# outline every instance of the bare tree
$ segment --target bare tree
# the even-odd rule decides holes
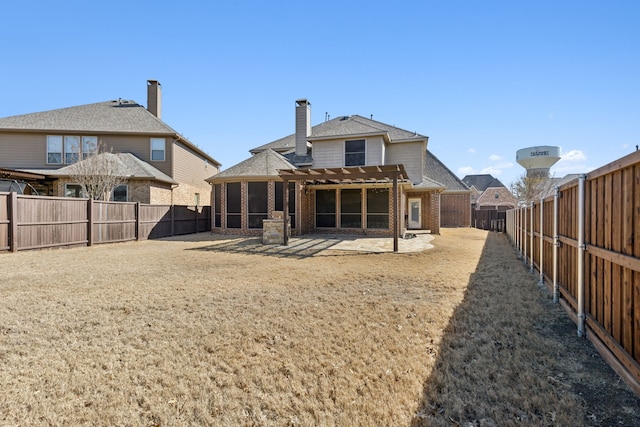
[[[530,175],[523,175],[511,184],[510,192],[517,198],[519,206],[529,205],[533,201],[537,201],[542,197],[546,197],[553,188],[553,181],[548,174],[534,174]]]
[[[127,179],[125,170],[126,168],[117,153],[113,153],[112,150],[107,151],[102,143],[87,144],[83,141],[82,147],[78,147],[78,151],[75,158],[81,160],[68,167],[69,174],[81,186],[85,196],[95,200],[109,200],[112,191],[120,185],[126,183]]]

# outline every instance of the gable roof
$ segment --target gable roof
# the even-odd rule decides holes
[[[223,180],[227,178],[246,177],[279,177],[279,169],[294,169],[296,167],[280,154],[271,149],[266,149],[235,165],[207,179],[207,181],[212,182],[218,180]]]
[[[179,184],[174,179],[159,170],[150,164],[138,158],[134,155],[130,153],[100,153],[95,158],[108,162],[115,158],[115,168],[120,176],[130,179],[144,179],[155,180],[171,184]],[[54,170],[47,170],[45,175],[58,177],[65,176],[71,176],[77,174],[80,168],[79,164],[88,160],[86,160]]]
[[[517,198],[504,186],[498,186],[496,187],[489,187],[477,198],[476,202],[478,206],[510,206],[514,207],[517,206],[518,202]]]
[[[428,140],[427,136],[412,132],[357,115],[350,116],[340,116],[311,127],[311,135],[307,138],[309,141],[326,139],[347,135],[353,136],[378,135],[382,135],[389,142],[402,142],[424,140]],[[253,154],[269,149],[282,153],[295,149],[295,133],[252,149],[249,151]]]
[[[462,181],[435,156],[427,148],[426,152],[423,178],[427,178],[442,184],[442,186],[446,187],[446,191],[470,192],[470,188]]]
[[[505,187],[502,182],[495,178],[489,174],[480,174],[478,175],[467,175],[461,180],[469,187],[474,187],[480,192],[484,192],[487,188],[492,187]]]
[[[0,118],[0,130],[7,130],[19,132],[65,132],[103,134],[110,133],[156,135],[160,136],[165,135],[179,140],[193,150],[205,157],[208,161],[220,166],[219,162],[203,151],[141,105],[133,101],[115,100],[65,108],[27,114]]]

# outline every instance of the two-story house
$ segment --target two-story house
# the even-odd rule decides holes
[[[392,236],[396,229],[401,234],[408,229],[426,229],[438,234],[441,223],[440,213],[443,202],[448,206],[462,206],[455,225],[470,226],[470,190],[427,150],[428,137],[357,115],[337,117],[312,127],[310,103],[305,99],[298,99],[295,108],[295,133],[250,150],[252,157],[208,179],[213,186],[212,198],[213,216],[212,231],[216,233],[254,235],[261,234],[263,220],[269,218],[273,211],[282,211],[287,200],[292,235],[314,232],[370,234]],[[457,187],[453,190],[433,177],[444,177]],[[283,182],[287,182],[287,195],[284,191]]]
[[[207,205],[211,199],[211,187],[205,180],[218,172],[221,164],[212,157],[161,120],[161,84],[155,80],[148,80],[147,85],[147,109],[136,102],[121,99],[22,115],[0,118],[0,169],[5,170],[5,187],[13,189],[27,186],[39,195],[83,197],[80,186],[74,178],[74,166],[96,150],[101,149],[116,155],[120,173],[126,178],[126,182],[115,190],[112,198],[121,201],[134,201],[153,204]],[[10,177],[23,179],[19,185],[6,184]]]

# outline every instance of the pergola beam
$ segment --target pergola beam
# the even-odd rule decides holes
[[[363,183],[384,181],[388,182],[393,181],[393,201],[394,211],[393,224],[394,252],[398,252],[398,241],[400,218],[400,214],[398,188],[398,181],[409,179],[403,165],[382,165],[380,166],[366,166],[316,169],[312,168],[304,169],[287,169],[279,170],[279,176],[283,179],[284,207],[283,217],[284,225],[284,245],[288,245],[288,224],[289,220],[288,203],[288,181],[304,181],[307,183],[330,182],[334,184],[339,184],[344,183],[349,184],[360,179]]]

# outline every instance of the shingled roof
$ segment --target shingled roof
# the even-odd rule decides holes
[[[384,136],[388,142],[402,142],[428,139],[428,137],[420,134],[402,129],[357,115],[350,116],[341,116],[324,122],[312,127],[311,134],[308,138],[309,142],[315,139],[325,139],[345,135],[374,135],[379,134]],[[253,154],[269,149],[282,153],[295,149],[295,133],[285,137],[252,149],[249,151]]]
[[[220,163],[203,151],[141,105],[132,100],[114,100],[46,111],[8,117],[0,119],[0,130],[24,132],[70,132],[100,134],[110,133],[123,134],[139,134],[163,136],[164,135],[172,137],[181,141],[219,167]]]
[[[489,174],[481,174],[477,175],[469,175],[465,176],[462,180],[468,187],[474,187],[480,192],[484,192],[487,188],[494,187],[505,187],[502,182],[495,178]]]
[[[461,180],[437,158],[437,157],[427,149],[425,159],[424,178],[440,183],[449,192],[470,192],[469,187]]]
[[[115,169],[118,171],[118,175],[130,179],[141,179],[154,180],[172,184],[179,184],[175,180],[148,163],[138,158],[134,155],[130,153],[102,153],[97,155],[96,159],[105,159],[105,163],[108,158],[116,159]],[[46,175],[53,176],[71,176],[78,173],[79,164],[88,160],[83,160],[81,162],[63,167],[59,169],[46,171]]]
[[[280,154],[271,149],[267,149],[207,179],[207,181],[211,182],[228,178],[247,177],[279,177],[279,169],[294,169],[296,167]]]

